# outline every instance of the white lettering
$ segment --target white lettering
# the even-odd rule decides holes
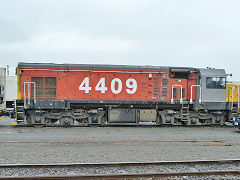
[[[122,81],[118,78],[114,78],[111,83],[111,91],[115,94],[119,94],[121,92],[122,88]],[[114,89],[117,87],[115,87],[116,85],[116,81],[118,84],[118,89]]]
[[[89,92],[91,89],[91,87],[89,87],[89,77],[85,77],[85,79],[84,79],[79,87],[79,90],[83,90],[86,92],[84,93],[89,93]]]
[[[126,89],[126,92],[129,94],[134,94],[136,92],[137,88],[137,83],[135,79],[131,78],[126,81],[126,85],[128,88],[132,88],[130,89]]]
[[[105,87],[105,78],[101,78],[95,88],[96,91],[101,91],[101,93],[105,93],[106,90],[107,92],[107,87]]]

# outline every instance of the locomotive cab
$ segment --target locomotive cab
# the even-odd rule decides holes
[[[199,69],[199,82],[201,86],[202,104],[194,104],[196,105],[196,109],[204,109],[204,110],[209,112],[214,115],[212,119],[222,124],[224,122],[224,118],[227,117],[227,112],[230,110],[226,101],[226,73],[224,69],[216,69],[208,68],[206,69]]]
[[[221,69],[200,69],[200,84],[202,88],[202,104],[204,105],[204,109],[211,110],[226,110],[226,74],[225,70]]]

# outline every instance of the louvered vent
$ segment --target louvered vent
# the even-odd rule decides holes
[[[153,80],[153,98],[158,98],[159,96],[159,78],[158,77],[154,77]]]

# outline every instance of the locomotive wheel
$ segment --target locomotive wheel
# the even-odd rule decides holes
[[[32,124],[32,120],[30,116],[28,115],[26,115],[26,121],[28,125],[31,125]]]
[[[88,124],[88,118],[84,118],[81,122],[82,125],[84,126],[88,126],[89,122]]]
[[[162,115],[159,114],[157,117],[156,122],[158,125],[162,125],[162,120],[163,122]]]
[[[86,126],[90,123],[88,123],[88,118],[84,118],[82,119],[76,119],[76,120],[79,124],[80,125]]]
[[[51,119],[49,118],[45,118],[45,123],[46,125],[50,125],[51,123]]]
[[[205,125],[210,125],[211,123],[211,119],[206,119],[205,121]]]
[[[71,117],[61,117],[59,121],[61,126],[72,126],[74,123],[74,119]]]
[[[181,121],[182,125],[187,126],[191,125],[192,124],[188,121]]]
[[[50,125],[55,123],[56,122],[58,121],[56,119],[46,118],[45,119],[45,125]]]

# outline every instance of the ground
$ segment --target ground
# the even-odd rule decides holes
[[[11,163],[58,163],[91,162],[137,161],[164,161],[187,160],[220,159],[233,159],[240,158],[240,131],[234,127],[160,127],[152,126],[130,127],[75,127],[71,128],[47,127],[31,128],[33,127],[13,127],[9,126],[12,120],[8,118],[3,118],[0,122],[0,164]]]

